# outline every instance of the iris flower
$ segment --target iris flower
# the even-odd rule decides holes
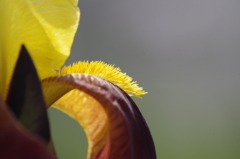
[[[61,67],[70,54],[70,50],[79,21],[80,14],[77,4],[78,0],[0,0],[0,73],[1,71],[0,83],[0,158],[31,158],[40,159],[55,158],[54,148],[49,131],[49,127],[46,109],[52,106],[64,112],[76,120],[83,128],[87,136],[88,142],[88,148],[87,159],[156,159],[155,149],[152,137],[144,118],[130,96],[138,97],[147,93],[135,83],[126,73],[122,73],[120,69],[100,61],[86,62],[76,62],[69,66]]]

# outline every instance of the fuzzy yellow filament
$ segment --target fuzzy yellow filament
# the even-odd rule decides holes
[[[135,96],[141,98],[139,95],[143,95],[148,94],[141,88],[143,87],[139,87],[136,81],[132,81],[132,78],[125,73],[121,72],[121,69],[117,67],[114,67],[114,65],[107,64],[101,61],[94,61],[90,62],[86,61],[82,62],[81,61],[72,64],[68,66],[64,66],[60,71],[56,72],[55,76],[56,75],[61,75],[75,73],[83,73],[90,74],[109,81],[124,90],[127,94]]]

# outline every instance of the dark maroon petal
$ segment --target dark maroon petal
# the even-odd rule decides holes
[[[21,127],[16,119],[4,102],[0,96],[0,158],[3,159],[52,159],[52,158],[48,151],[46,147],[46,143],[41,139],[37,136],[26,131]]]
[[[69,91],[66,87],[77,89],[91,96],[101,104],[107,114],[107,118],[109,125],[105,127],[107,131],[99,142],[95,143],[93,147],[91,147],[92,150],[89,158],[94,159],[155,159],[156,155],[154,143],[151,134],[147,125],[144,118],[134,102],[127,94],[118,87],[114,85],[108,81],[102,79],[91,75],[83,74],[70,74],[66,75],[62,75],[48,78],[42,81],[43,85],[44,94],[48,94],[45,101],[50,105],[57,101],[56,100]],[[78,112],[76,113],[70,106],[67,111],[67,107],[63,106],[64,107],[56,107],[72,116],[77,119]],[[51,92],[60,92],[54,94],[54,98],[51,98]],[[63,86],[66,92],[58,90],[62,89],[58,86]],[[73,100],[71,95],[69,96],[68,101]],[[89,123],[95,128],[97,124]],[[89,135],[87,139],[92,138]],[[64,104],[64,100],[59,103],[63,102]],[[95,121],[102,122],[97,120]]]

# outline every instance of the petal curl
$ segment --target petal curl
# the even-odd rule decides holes
[[[75,119],[81,124],[85,131],[87,136],[89,145],[88,150],[88,159],[124,159],[156,159],[156,153],[152,137],[147,125],[141,113],[131,98],[118,87],[107,81],[92,75],[76,73],[74,74],[63,75],[47,78],[42,81],[44,95],[47,105],[51,105],[63,111]],[[71,91],[65,95],[64,94],[69,91]]]
[[[52,74],[53,69],[59,69],[63,64],[69,55],[74,36],[78,25],[80,14],[77,4],[78,0],[0,0],[0,17],[1,21],[0,30],[0,65],[1,79],[0,83],[2,87],[0,94],[3,94],[7,84],[8,84],[12,74],[21,45],[24,43],[27,47],[32,57],[40,78],[45,78]]]

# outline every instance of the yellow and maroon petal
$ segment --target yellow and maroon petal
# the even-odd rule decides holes
[[[52,77],[43,80],[42,82],[45,99],[48,106],[52,105],[66,113],[78,121],[82,126],[86,133],[88,140],[88,159],[155,159],[156,157],[155,148],[151,134],[145,121],[141,113],[131,98],[123,91],[118,87],[110,82],[92,75],[77,73],[73,74],[69,74]]]

